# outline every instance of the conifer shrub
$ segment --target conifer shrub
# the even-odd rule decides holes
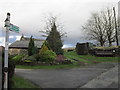
[[[43,45],[41,49],[40,48],[39,54],[43,54],[45,51],[49,50],[47,46],[44,44]]]
[[[57,26],[55,22],[53,22],[53,24],[51,28],[51,32],[50,30],[49,34],[46,39],[48,43],[48,44],[50,47],[57,55],[62,54],[63,54],[62,46],[63,46],[60,33],[57,29]]]
[[[35,47],[34,40],[32,37],[33,36],[31,36],[28,47],[28,55],[31,56],[37,53],[38,53],[38,49],[36,45]]]
[[[36,45],[35,47],[33,47],[32,51],[33,55],[38,53],[39,51]]]
[[[53,62],[56,58],[57,55],[55,54],[56,53],[51,50],[47,50],[41,54],[40,55],[40,61],[48,63]]]
[[[42,46],[43,48],[43,45],[47,46],[47,47],[50,51],[51,49],[47,41],[45,40]]]

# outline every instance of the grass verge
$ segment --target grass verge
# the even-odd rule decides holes
[[[55,65],[43,66],[38,65],[40,66],[37,65],[35,66],[28,66],[20,65],[16,65],[16,68],[27,69],[55,69],[68,68],[78,67],[80,66],[76,64],[78,63],[74,63],[72,64],[67,64],[61,65],[63,64],[59,65]]]
[[[38,87],[32,84],[32,83],[25,79],[16,75],[15,74],[13,78],[12,78],[14,82],[14,86],[11,88],[38,88]]]

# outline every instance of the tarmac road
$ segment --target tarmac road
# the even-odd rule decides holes
[[[114,70],[115,69],[111,69],[114,68],[116,66],[117,68],[117,63],[101,63],[99,64],[98,64],[90,66],[77,68],[69,69],[53,69],[49,70],[43,69],[33,70],[17,69],[15,71],[16,75],[23,77],[27,79],[32,82],[38,86],[42,88],[80,88],[86,85],[87,85],[86,87],[89,88],[88,86],[90,86],[86,84],[90,83],[89,82],[93,80],[99,76],[103,75],[104,76],[103,74],[110,71],[110,70]],[[113,83],[113,87],[111,85],[111,88],[119,87],[116,84],[118,83],[117,79],[116,81],[114,86],[114,82],[110,83],[104,83],[108,85],[106,87]],[[105,74],[108,75],[104,77],[108,77],[107,76],[110,78],[112,74],[108,73],[110,74]],[[115,73],[114,74],[116,78],[115,78],[116,80],[118,76],[118,75],[119,74]],[[116,68],[115,71],[118,72]],[[99,85],[98,89],[100,87]],[[97,88],[96,86],[95,88]],[[101,87],[102,89],[102,86]]]

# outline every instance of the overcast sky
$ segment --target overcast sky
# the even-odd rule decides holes
[[[49,18],[50,13],[51,14],[54,16],[58,17],[58,22],[64,27],[63,30],[63,31],[68,33],[66,38],[64,38],[64,43],[63,41],[64,47],[68,47],[76,45],[77,42],[85,42],[85,40],[83,38],[85,34],[83,33],[81,28],[87,21],[87,19],[89,19],[91,15],[91,13],[98,12],[102,11],[100,10],[104,10],[107,8],[112,8],[114,5],[117,9],[117,4],[119,0],[0,0],[0,45],[4,45],[4,31],[5,31],[3,27],[4,25],[4,21],[6,18],[6,13],[9,12],[11,13],[11,19],[10,19],[12,24],[19,26],[20,30],[20,32],[18,33],[10,32],[10,43],[14,42],[15,40],[19,40],[21,35],[24,34],[25,36],[29,36],[32,35],[37,38],[41,38],[43,39],[45,38],[41,37],[41,33],[39,31],[44,29],[45,25],[46,17]]]

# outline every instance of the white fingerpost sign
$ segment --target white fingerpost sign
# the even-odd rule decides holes
[[[5,53],[4,66],[4,75],[5,73],[4,82],[4,88],[5,90],[8,89],[8,53],[9,39],[9,31],[13,31],[18,33],[19,31],[19,27],[10,23],[10,13],[7,13],[7,17],[5,21],[6,34],[5,37]]]
[[[5,54],[4,67],[4,75],[5,73],[4,80],[4,89],[7,89],[8,87],[8,52],[9,38],[9,34],[10,20],[10,13],[7,13],[7,17],[5,21],[6,32],[5,39]]]
[[[9,30],[12,31],[19,33],[19,27],[15,25],[11,24],[10,23],[10,27]]]

